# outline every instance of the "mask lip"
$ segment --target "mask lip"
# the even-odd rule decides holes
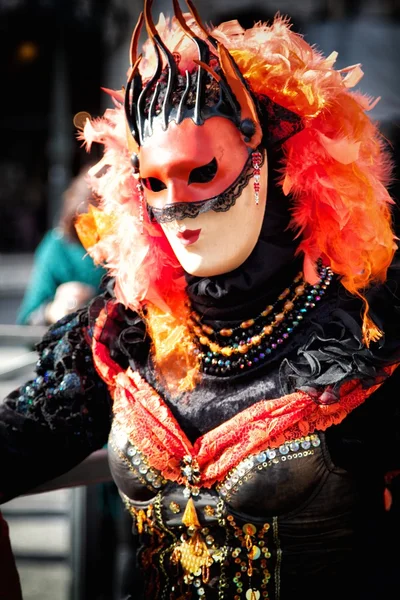
[[[160,224],[173,222],[182,220],[186,218],[195,218],[200,215],[211,210],[215,212],[226,212],[235,205],[237,200],[253,175],[252,153],[250,153],[241,171],[234,181],[220,194],[214,197],[198,201],[170,203],[161,208],[154,207],[146,202],[147,213],[150,221]],[[257,149],[261,154],[262,158],[260,163],[260,167],[264,164],[265,158],[265,154],[264,150],[261,146]]]

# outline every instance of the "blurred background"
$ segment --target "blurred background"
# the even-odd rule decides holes
[[[84,166],[97,157],[95,147],[89,157],[77,140],[73,117],[82,110],[97,117],[112,103],[100,86],[118,89],[125,83],[130,36],[142,6],[142,0],[0,0],[0,75],[1,87],[0,136],[0,398],[31,374],[34,361],[33,346],[43,326],[17,324],[17,315],[32,272],[35,251],[46,233],[60,222],[63,192]],[[120,508],[104,491],[104,487],[95,485],[46,493],[15,500],[4,507],[20,572],[25,600],[119,600],[118,572],[122,569],[127,542],[124,530],[114,519]],[[365,75],[357,89],[375,98],[382,97],[370,115],[376,119],[390,146],[394,163],[393,198],[399,199],[400,83],[400,0],[198,0],[197,6],[205,22],[216,24],[236,17],[245,28],[257,21],[270,21],[277,12],[291,17],[293,28],[327,55],[334,50],[339,51],[338,68],[361,62]],[[159,12],[170,13],[172,3],[165,0],[154,0],[155,21]]]

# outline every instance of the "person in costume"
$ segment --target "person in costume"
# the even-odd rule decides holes
[[[280,18],[244,31],[235,20],[207,29],[190,0],[186,15],[174,0],[174,18],[153,23],[150,0],[146,1],[132,38],[127,84],[122,91],[109,91],[115,104],[100,118],[87,121],[81,135],[90,150],[92,143],[104,144],[104,157],[91,171],[93,189],[101,203],[79,218],[78,235],[95,262],[106,266],[110,275],[104,292],[85,308],[53,325],[38,346],[37,377],[11,394],[0,409],[1,487],[3,501],[71,468],[108,441],[110,466],[124,503],[133,518],[138,568],[131,599],[284,600],[317,595],[326,599],[374,599],[395,597],[396,588],[389,572],[385,474],[399,467],[398,366],[400,359],[399,299],[391,200],[388,189],[391,162],[376,125],[366,115],[374,103],[353,89],[363,75],[359,66],[335,71],[335,52],[325,58]],[[138,42],[144,22],[149,37],[139,55]]]

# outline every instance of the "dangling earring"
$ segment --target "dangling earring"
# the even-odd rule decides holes
[[[257,206],[259,204],[260,182],[261,164],[262,156],[259,151],[252,151],[252,162],[254,178],[253,185],[254,188],[255,202]]]
[[[137,192],[138,190],[139,200],[139,215],[140,229],[140,233],[143,234],[144,230],[144,202],[143,187],[140,181],[136,186]]]
[[[133,169],[132,173],[137,182],[135,187],[138,193],[139,199],[139,213],[140,231],[142,235],[144,231],[144,200],[143,187],[142,183],[140,179],[139,166],[139,158],[137,154],[133,153],[131,157],[131,162]]]

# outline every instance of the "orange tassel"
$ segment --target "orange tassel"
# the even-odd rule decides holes
[[[377,327],[370,317],[366,314],[364,314],[363,322],[362,327],[363,341],[367,348],[369,348],[371,342],[376,342],[384,336],[384,332]]]

